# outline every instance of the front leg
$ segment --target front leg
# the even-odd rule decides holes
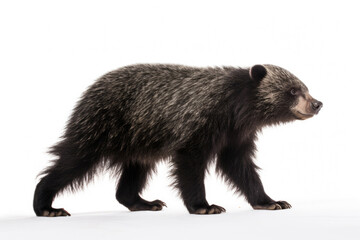
[[[274,210],[291,208],[290,204],[284,201],[274,201],[266,194],[259,176],[256,170],[258,167],[254,163],[252,159],[255,149],[255,145],[253,141],[249,141],[240,145],[236,145],[236,144],[224,147],[218,156],[217,167],[217,171],[226,179],[233,184],[236,189],[245,196],[246,199],[254,209],[259,209]]]
[[[226,212],[224,208],[216,205],[209,205],[206,199],[205,194],[205,190],[204,181],[205,171],[208,163],[208,159],[205,154],[202,154],[200,150],[192,149],[193,150],[186,149],[177,152],[173,159],[173,174],[176,179],[175,185],[179,190],[182,198],[186,207],[191,214],[218,214],[222,212]]]

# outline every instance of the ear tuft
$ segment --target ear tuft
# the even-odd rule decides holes
[[[262,65],[255,65],[251,67],[249,71],[250,77],[252,79],[256,81],[260,81],[266,76],[267,72],[266,68]]]

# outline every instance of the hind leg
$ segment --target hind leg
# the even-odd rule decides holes
[[[166,204],[159,200],[151,201],[147,201],[140,197],[139,195],[144,188],[150,174],[153,169],[153,166],[149,165],[134,163],[129,163],[131,164],[124,165],[122,170],[122,174],[119,180],[116,193],[116,199],[131,211],[137,211],[146,210],[157,211],[162,209]]]
[[[63,216],[71,216],[66,210],[62,209],[58,209],[52,208],[52,203],[56,195],[67,187],[71,186],[73,188],[82,183],[85,177],[91,177],[91,170],[94,166],[94,162],[90,161],[82,161],[85,159],[72,159],[63,157],[58,159],[56,163],[45,171],[45,175],[37,185],[34,196],[33,205],[34,210],[37,216],[46,216],[50,217]]]
[[[71,216],[66,210],[62,209],[58,209],[52,208],[52,203],[56,195],[60,191],[62,184],[57,179],[61,178],[60,174],[53,172],[42,178],[40,182],[37,185],[34,196],[33,205],[34,210],[37,216],[45,216],[49,217],[64,216]]]

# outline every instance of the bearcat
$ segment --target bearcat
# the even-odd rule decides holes
[[[52,208],[52,202],[58,194],[67,189],[76,190],[91,180],[99,169],[111,169],[118,178],[116,199],[131,211],[147,210],[158,211],[166,204],[160,200],[148,201],[141,197],[141,193],[156,165],[160,161],[170,161],[174,183],[189,213],[196,214],[216,214],[226,211],[223,207],[208,204],[205,196],[204,177],[210,162],[216,161],[216,171],[237,191],[242,194],[253,208],[273,210],[291,208],[290,204],[285,201],[274,201],[265,192],[254,162],[257,134],[262,127],[292,121],[297,119],[304,120],[318,113],[322,106],[321,102],[311,97],[306,86],[295,76],[283,68],[272,65],[256,65],[250,68],[224,67],[213,67],[201,68],[178,65],[156,64],[139,64],[120,68],[101,77],[85,91],[73,111],[61,140],[49,150],[56,157],[50,166],[41,172],[42,177],[36,187],[33,204],[34,210],[37,216],[66,216],[71,215],[65,210]]]

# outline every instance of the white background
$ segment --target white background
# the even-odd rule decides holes
[[[329,239],[338,237],[355,238],[360,237],[359,176],[359,85],[360,25],[359,7],[356,1],[131,1],[0,1],[0,144],[1,148],[0,183],[0,235],[9,238],[34,237],[55,237],[65,229],[79,234],[90,233],[88,237],[116,238],[138,234],[151,238],[160,228],[164,238],[168,237],[166,229],[179,232],[178,238],[189,232],[189,236],[231,236],[302,238],[325,236]],[[228,209],[222,216],[202,217],[188,215],[177,193],[169,187],[168,164],[162,164],[143,195],[147,200],[160,199],[166,202],[169,208],[160,213],[130,213],[115,201],[115,180],[103,174],[82,191],[72,194],[65,194],[56,199],[54,207],[64,207],[74,215],[70,218],[45,219],[35,218],[32,209],[33,192],[37,182],[36,176],[53,158],[45,152],[50,146],[58,141],[73,107],[83,91],[101,75],[116,68],[135,63],[174,63],[197,66],[221,66],[226,65],[246,67],[260,63],[276,64],[290,70],[308,86],[313,97],[323,102],[324,106],[319,115],[311,119],[266,129],[259,136],[256,163],[263,169],[260,173],[267,193],[274,199],[290,201],[294,208],[288,211],[274,212],[252,211],[243,198],[236,195],[214,173],[212,168],[206,182],[208,202],[218,204]]]

